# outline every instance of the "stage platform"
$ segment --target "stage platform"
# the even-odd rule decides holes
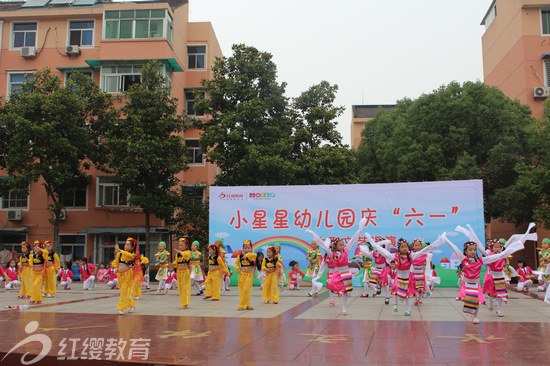
[[[45,298],[43,304],[31,306],[28,310],[4,309],[5,306],[28,304],[28,300],[17,300],[17,292],[0,290],[0,360],[0,365],[42,365],[77,366],[98,365],[104,366],[155,365],[210,365],[225,366],[248,365],[316,365],[500,365],[544,365],[550,362],[550,305],[543,302],[538,293],[526,294],[510,290],[508,303],[503,307],[504,318],[482,305],[479,316],[480,324],[473,324],[462,312],[462,303],[455,301],[456,289],[439,288],[420,306],[412,306],[412,316],[404,317],[405,303],[399,303],[399,312],[394,312],[391,305],[385,305],[383,296],[360,298],[362,288],[354,288],[346,316],[341,313],[341,299],[336,299],[335,307],[330,307],[328,293],[324,292],[317,298],[307,297],[308,288],[300,291],[283,290],[279,304],[263,304],[259,288],[253,288],[253,310],[237,311],[237,289],[233,288],[217,302],[205,301],[199,296],[194,296],[188,309],[180,309],[176,290],[162,296],[150,291],[137,301],[135,313],[118,315],[116,309],[118,293],[101,284],[93,291],[83,291],[76,282],[70,291],[60,290],[54,298]]]

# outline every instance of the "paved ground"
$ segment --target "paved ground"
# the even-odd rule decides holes
[[[455,301],[456,289],[439,289],[419,307],[413,306],[411,317],[404,317],[404,303],[400,303],[398,313],[393,312],[391,305],[384,305],[384,297],[360,298],[361,289],[355,289],[349,303],[347,316],[341,313],[341,300],[337,299],[335,307],[330,307],[328,293],[323,293],[317,298],[307,298],[307,290],[282,292],[279,304],[262,304],[259,288],[255,288],[252,301],[255,311],[237,311],[238,298],[236,288],[222,296],[219,302],[203,301],[201,297],[193,297],[189,309],[179,309],[176,290],[164,296],[148,292],[137,303],[135,313],[119,316],[116,311],[118,293],[102,285],[93,291],[81,291],[76,283],[70,291],[60,291],[55,298],[44,299],[44,303],[26,310],[3,309],[7,306],[28,304],[16,298],[18,293],[0,290],[0,326],[3,330],[0,346],[0,365],[20,365],[22,353],[29,352],[24,361],[29,364],[66,366],[92,364],[105,365],[136,363],[156,365],[283,365],[355,365],[359,364],[388,365],[426,364],[433,365],[541,365],[550,364],[550,305],[546,304],[536,294],[524,294],[510,290],[510,301],[503,308],[505,316],[501,318],[482,305],[479,316],[481,323],[474,326],[462,313],[462,303]],[[46,357],[34,363],[30,363],[40,351],[45,339],[52,342]]]

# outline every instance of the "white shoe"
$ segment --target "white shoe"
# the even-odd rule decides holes
[[[130,307],[128,310],[129,313],[133,313],[135,310],[135,308],[134,307]]]
[[[498,317],[502,317],[504,316],[502,311],[501,310],[497,310],[496,313]]]
[[[120,315],[124,315],[124,311],[122,310],[118,310],[118,314]]]

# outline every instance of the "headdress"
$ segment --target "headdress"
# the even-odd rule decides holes
[[[44,247],[44,243],[43,242],[39,240],[35,240],[34,243],[35,247],[37,245],[41,247],[42,248]]]
[[[504,238],[500,238],[498,241],[503,245],[507,244],[506,243],[506,240]]]
[[[190,241],[186,238],[184,237],[180,237],[178,241],[181,243],[182,242],[186,244],[190,243],[188,242]]]
[[[47,241],[44,241],[44,245],[48,244],[52,244],[53,243],[49,240],[45,240]]]
[[[200,245],[199,241],[196,240],[192,242],[192,245],[200,246]]]
[[[250,245],[252,247],[253,245],[251,240],[247,239],[248,240],[244,240],[243,243],[243,247],[246,245]]]
[[[468,241],[464,243],[464,250],[468,248],[470,246],[476,246],[478,245],[474,242],[472,241]]]
[[[166,247],[166,243],[163,241],[161,241],[157,244],[164,247],[165,249]]]
[[[487,243],[487,247],[490,249],[492,249],[494,245],[495,244],[500,242],[500,240],[496,239],[490,239]]]
[[[137,247],[138,241],[138,240],[134,238],[130,237],[128,237],[126,241],[130,241],[133,242]]]
[[[548,238],[544,238],[542,241],[542,243],[545,243],[550,244],[550,239]]]

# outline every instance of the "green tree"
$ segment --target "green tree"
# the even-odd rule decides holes
[[[515,164],[516,179],[512,184],[496,190],[492,203],[497,209],[503,219],[518,224],[530,221],[535,221],[542,224],[546,229],[550,228],[550,112],[548,112],[549,102],[547,102],[545,115],[529,127],[528,153],[520,161]]]
[[[216,185],[271,185],[348,183],[355,180],[353,173],[353,152],[342,143],[334,121],[344,109],[333,105],[337,87],[325,81],[308,89],[292,102],[285,95],[286,83],[278,83],[276,66],[272,60],[272,55],[244,45],[233,45],[233,57],[217,59],[212,68],[214,78],[203,81],[205,95],[196,95],[196,109],[211,117],[206,121],[197,121],[194,126],[202,130],[201,143],[209,161],[216,164],[222,171],[216,178]]]
[[[63,87],[58,77],[52,74],[49,68],[35,73],[22,84],[0,108],[0,165],[13,179],[3,181],[2,191],[14,189],[27,194],[30,184],[41,180],[51,203],[49,207],[53,215],[54,244],[59,251],[59,220],[64,207],[63,202],[71,194],[73,189],[88,185],[87,171],[94,165],[99,168],[104,161],[104,148],[99,142],[99,137],[105,125],[109,125],[116,116],[111,104],[109,94],[102,93],[90,77],[74,72]]]
[[[183,236],[189,238],[190,242],[197,240],[200,244],[200,249],[204,254],[205,249],[208,244],[209,230],[209,200],[203,200],[201,195],[197,195],[196,192],[203,192],[203,186],[192,187],[186,186],[182,190],[180,197],[179,210],[177,211],[176,218],[176,231]]]
[[[180,135],[184,126],[183,116],[177,114],[177,100],[171,97],[169,88],[161,71],[161,64],[157,61],[150,61],[143,67],[141,83],[132,85],[125,94],[127,102],[121,109],[121,118],[107,132],[106,144],[110,151],[108,165],[116,175],[121,187],[129,192],[129,204],[144,209],[146,233],[146,244],[150,243],[150,216],[154,215],[162,219],[171,218],[178,204],[178,196],[177,187],[179,183],[177,175],[188,168],[185,159],[187,150]]]
[[[375,119],[369,122],[362,133],[362,141],[357,153],[357,163],[360,181],[364,183],[420,181],[467,179],[483,179],[486,215],[486,219],[501,216],[502,212],[495,203],[494,197],[497,190],[511,185],[519,177],[515,167],[523,158],[528,151],[528,129],[533,123],[529,108],[509,99],[499,90],[479,82],[468,82],[461,84],[454,82],[413,101],[406,99],[398,102],[395,111],[378,114]]]

